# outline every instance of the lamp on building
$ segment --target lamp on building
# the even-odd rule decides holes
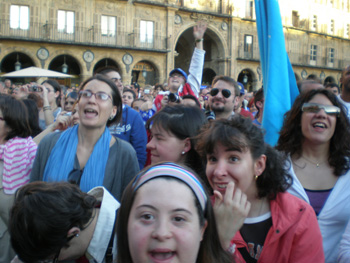
[[[245,74],[244,73],[243,80],[243,84],[247,84],[248,82],[248,76]]]
[[[15,71],[19,71],[21,68],[21,63],[19,61],[19,56],[17,52],[17,60],[15,64]]]
[[[144,69],[142,72],[142,75],[145,79],[147,76],[147,71]]]
[[[325,73],[322,71],[320,74],[321,81],[322,80],[326,79],[325,78]]]
[[[66,64],[66,60],[64,55],[64,64],[62,66],[62,72],[65,74],[67,74],[68,70],[68,65]]]

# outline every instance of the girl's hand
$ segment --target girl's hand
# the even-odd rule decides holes
[[[221,243],[224,249],[227,249],[230,245],[231,240],[239,229],[241,228],[250,210],[251,205],[246,196],[239,188],[235,188],[235,184],[231,181],[227,186],[226,191],[224,197],[220,192],[215,190],[214,193],[215,198],[214,211],[217,223],[218,231]]]

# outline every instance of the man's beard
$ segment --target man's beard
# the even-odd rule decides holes
[[[218,106],[212,105],[211,110],[212,108],[212,111],[219,113],[221,113],[225,111],[225,110],[224,106]]]

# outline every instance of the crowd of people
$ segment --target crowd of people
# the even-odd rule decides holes
[[[12,87],[9,79],[0,85],[0,263],[19,262],[88,262],[109,263],[180,262],[184,263],[275,262],[350,262],[350,65],[342,71],[341,88],[334,83],[323,84],[317,79],[311,77],[298,83],[300,93],[291,109],[286,113],[277,146],[273,147],[265,143],[263,123],[265,101],[263,89],[248,93],[244,85],[227,76],[216,76],[210,85],[201,85],[204,60],[203,39],[207,26],[202,20],[193,28],[195,46],[188,74],[181,68],[171,70],[167,83],[141,87],[138,83],[124,84],[117,68],[105,67],[80,84],[79,88],[62,88],[57,81],[49,79],[41,83],[31,83]]]

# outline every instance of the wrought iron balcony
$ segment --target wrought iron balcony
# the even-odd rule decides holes
[[[167,39],[165,36],[153,35],[142,36],[138,33],[130,32],[108,32],[105,34],[102,33],[101,28],[91,27],[92,28],[80,27],[74,27],[71,33],[64,30],[58,30],[57,24],[29,23],[29,28],[27,29],[11,28],[9,20],[0,19],[0,39],[10,39],[30,41],[38,41],[58,43],[83,45],[111,47],[118,48],[126,48],[146,50],[150,50],[160,52],[167,52]]]

